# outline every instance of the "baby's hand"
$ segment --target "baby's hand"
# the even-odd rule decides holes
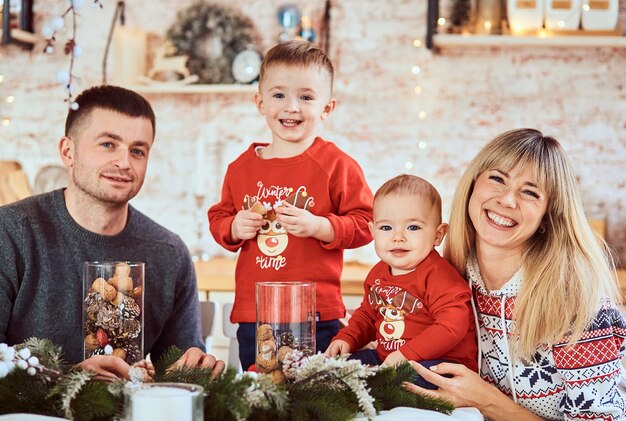
[[[288,203],[284,203],[276,209],[276,218],[289,234],[299,237],[316,237],[322,225],[322,218],[313,214],[307,210],[301,209]]]
[[[403,362],[408,360],[407,359],[400,351],[395,351],[391,353],[390,353],[384,361],[382,365],[386,365],[394,367],[398,366],[398,365]]]
[[[333,340],[325,352],[326,357],[334,357],[337,355],[344,355],[350,353],[350,347],[346,341],[338,339],[339,340]]]
[[[261,215],[250,210],[240,210],[235,217],[231,226],[231,236],[233,241],[236,242],[240,240],[247,240],[256,237],[258,231],[263,223],[263,218]]]

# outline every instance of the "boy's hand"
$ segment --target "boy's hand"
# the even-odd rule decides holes
[[[288,203],[284,203],[276,209],[277,219],[289,234],[302,238],[311,237],[318,239],[325,242],[331,242],[334,238],[334,232],[329,220],[323,217],[317,216],[306,210],[297,207]]]
[[[235,217],[231,226],[231,237],[234,242],[241,240],[247,240],[256,237],[258,231],[263,223],[263,216],[250,210],[240,210]]]
[[[384,361],[383,364],[386,365],[394,367],[398,366],[398,365],[403,362],[408,360],[407,359],[400,351],[395,351],[391,353],[390,353]]]
[[[339,340],[333,340],[325,352],[326,357],[334,357],[337,355],[344,355],[350,353],[350,347],[346,341],[338,339]]]

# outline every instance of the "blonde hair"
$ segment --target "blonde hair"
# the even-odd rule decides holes
[[[334,69],[331,60],[323,50],[306,41],[296,40],[292,40],[278,44],[270,49],[264,57],[260,68],[259,83],[261,85],[269,68],[276,65],[297,66],[308,68],[313,67],[327,72],[330,84],[331,92],[334,78]]]
[[[440,195],[433,185],[421,177],[407,174],[402,174],[391,179],[384,183],[377,191],[374,196],[374,205],[378,199],[390,195],[414,195],[424,198],[429,201],[432,209],[436,213],[438,224],[441,224],[441,199]]]
[[[526,250],[522,257],[523,280],[521,289],[515,303],[514,318],[519,340],[516,353],[521,357],[530,359],[538,345],[566,340],[571,343],[579,338],[598,310],[603,299],[609,298],[615,303],[621,302],[614,264],[609,248],[602,238],[593,232],[586,218],[571,165],[558,141],[533,129],[518,129],[503,133],[484,146],[470,164],[460,180],[452,203],[448,237],[444,247],[444,255],[464,276],[468,257],[474,252],[476,233],[468,214],[468,204],[476,180],[484,171],[496,168],[507,172],[519,166],[531,165],[539,186],[545,191],[547,202],[547,209],[540,228],[528,241]]]

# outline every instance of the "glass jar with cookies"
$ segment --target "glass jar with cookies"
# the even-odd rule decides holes
[[[276,383],[281,383],[285,381],[285,377],[282,371],[283,363],[292,351],[298,350],[306,356],[315,354],[316,350],[315,336],[316,332],[316,299],[315,282],[258,282],[256,286],[256,372],[270,374]]]
[[[143,358],[143,332],[144,262],[85,262],[83,273],[83,298],[84,359],[96,355],[113,355],[122,358],[129,364],[133,364]]]

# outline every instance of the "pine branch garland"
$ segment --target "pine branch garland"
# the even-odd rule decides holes
[[[204,419],[272,421],[310,420],[347,421],[361,412],[369,419],[373,419],[378,411],[399,406],[426,408],[449,414],[454,409],[450,403],[425,396],[414,395],[401,387],[402,383],[413,379],[415,373],[407,362],[397,368],[363,366],[359,361],[349,361],[344,357],[329,359],[319,354],[307,358],[293,354],[289,363],[291,383],[273,384],[271,376],[254,373],[239,373],[230,366],[215,378],[210,369],[194,368],[166,369],[183,355],[180,349],[173,347],[166,351],[156,365],[155,380],[161,382],[190,383],[202,386],[205,392],[204,405]],[[109,383],[93,382],[93,374],[76,367],[67,367],[63,362],[60,349],[49,342],[34,339],[15,347],[20,351],[16,354],[13,348],[0,343],[0,363],[8,367],[0,377],[0,414],[22,412],[93,421],[116,419],[123,415],[125,380]],[[37,364],[37,358],[48,363],[49,367]],[[22,367],[26,357],[29,362],[28,370]]]

